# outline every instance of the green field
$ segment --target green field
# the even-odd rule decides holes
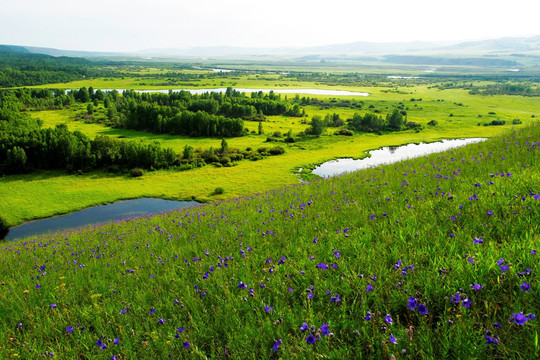
[[[3,244],[0,248],[0,358],[123,359],[148,358],[253,359],[270,358],[297,359],[409,359],[538,359],[540,268],[538,260],[540,202],[540,126],[535,123],[464,148],[311,183],[283,186],[295,182],[290,168],[295,160],[304,163],[333,155],[315,151],[290,151],[287,158],[276,157],[253,163],[241,162],[235,167],[218,169],[208,166],[192,173],[159,171],[135,180],[103,174],[76,176],[48,173],[5,178],[3,185],[19,195],[19,207],[27,203],[29,213],[40,207],[50,210],[64,201],[66,208],[101,197],[138,196],[147,192],[180,194],[181,189],[198,186],[207,194],[217,183],[229,189],[234,182],[245,198],[204,205],[181,211]],[[388,139],[391,143],[425,134],[398,134]],[[379,145],[386,135],[374,138],[369,146]],[[331,136],[320,139],[331,150]],[[356,134],[354,143],[370,138]]]
[[[369,92],[369,97],[342,97],[365,102],[362,110],[337,107],[322,109],[316,106],[304,106],[307,122],[312,116],[336,113],[343,119],[351,118],[355,112],[378,111],[383,116],[396,106],[400,106],[407,111],[407,119],[422,125],[424,129],[419,132],[410,130],[379,135],[357,132],[354,137],[333,135],[334,129],[328,128],[322,137],[301,139],[293,144],[279,144],[287,150],[283,156],[256,161],[241,161],[231,168],[216,168],[212,166],[181,172],[166,170],[148,172],[140,179],[100,172],[76,175],[53,171],[43,171],[25,175],[9,175],[0,179],[0,190],[3,206],[3,216],[11,226],[25,221],[69,212],[90,206],[123,199],[149,196],[171,199],[195,199],[205,202],[239,197],[297,183],[301,180],[297,173],[298,168],[308,169],[327,160],[342,157],[362,158],[366,151],[384,146],[433,141],[444,139],[470,137],[491,137],[509,129],[512,125],[498,126],[477,126],[478,123],[499,119],[511,124],[513,119],[520,119],[525,125],[540,114],[537,98],[505,95],[488,96],[470,95],[467,90],[459,89],[438,90],[429,85],[412,85],[406,86],[334,87],[351,91]],[[93,119],[85,120],[76,118],[77,113],[85,112],[85,106],[74,104],[70,109],[29,112],[32,117],[41,119],[44,127],[53,127],[59,124],[66,124],[69,130],[78,130],[92,138],[98,135],[136,139],[147,142],[156,141],[180,153],[186,144],[202,149],[219,147],[220,139],[215,139],[153,134],[107,127],[99,123],[99,114],[104,111],[99,106]],[[283,116],[268,116],[263,125],[265,133],[227,139],[230,147],[244,149],[248,147],[256,148],[274,145],[264,141],[276,131],[286,134],[291,129],[295,135],[309,126],[301,123],[302,119]],[[137,84],[130,78],[124,80],[116,79],[112,82],[102,79],[63,84],[64,89],[91,85],[95,88],[150,88]],[[228,79],[226,85],[257,88],[280,85],[275,82],[262,80],[253,75],[243,75],[240,80]],[[287,82],[283,86],[306,88],[323,88],[319,83]],[[258,122],[246,121],[244,126],[255,133],[258,127]],[[211,195],[216,187],[223,187],[226,192],[221,195]],[[304,96],[332,101],[328,96],[299,95]],[[437,120],[438,126],[426,125],[431,120]],[[280,75],[263,75],[276,80]],[[53,88],[61,85],[53,83]]]

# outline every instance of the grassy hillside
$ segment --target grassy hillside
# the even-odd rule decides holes
[[[515,132],[452,151],[325,180],[277,189],[266,193],[161,215],[0,245],[0,357],[88,359],[179,358],[295,359],[342,358],[537,358],[540,354],[538,339],[540,304],[538,245],[540,230],[540,125],[535,124]]]

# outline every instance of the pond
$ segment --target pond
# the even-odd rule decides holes
[[[5,240],[12,240],[69,229],[73,229],[88,225],[105,223],[128,218],[139,217],[187,207],[199,204],[194,201],[176,201],[153,198],[143,198],[139,199],[125,200],[110,204],[92,207],[88,208],[65,215],[52,217],[28,222],[11,228]]]
[[[238,88],[234,88],[234,90],[245,93],[259,92],[261,91],[267,93],[271,91],[278,94],[300,94],[317,95],[340,96],[369,96],[369,93],[347,91],[343,90],[313,89],[293,89],[295,88],[285,89],[280,88],[272,89],[260,89]],[[228,88],[210,88],[204,89],[163,89],[141,90],[133,90],[138,93],[169,93],[169,91],[177,92],[184,91],[190,92],[192,94],[201,94],[211,92],[225,93]],[[113,91],[113,89],[102,89],[100,90],[105,92],[109,91]],[[126,89],[114,89],[121,93]]]
[[[346,158],[328,161],[316,167],[312,173],[322,177],[327,177],[334,176],[358,170],[376,166],[383,164],[387,164],[439,152],[458,147],[487,140],[484,138],[471,138],[465,139],[443,140],[439,142],[414,144],[410,144],[396,147],[385,147],[376,150],[372,150],[368,152],[371,156],[363,159],[357,160]]]

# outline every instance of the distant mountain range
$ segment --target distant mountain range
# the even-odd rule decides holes
[[[489,66],[517,66],[516,58],[537,59],[540,54],[540,35],[531,37],[512,37],[477,41],[461,42],[398,42],[390,43],[358,42],[312,47],[250,48],[229,46],[152,49],[147,49],[129,53],[119,52],[97,52],[65,50],[28,46],[0,45],[0,52],[44,54],[52,56],[64,56],[90,58],[112,58],[116,57],[127,58],[215,58],[240,59],[273,58],[271,57],[294,59],[298,61],[342,60],[359,61],[378,61],[408,64],[415,63],[415,57],[419,58],[420,63],[439,65],[449,63],[440,59],[452,57],[467,58],[473,58],[493,56],[511,56]],[[462,64],[472,63],[469,61],[461,61]],[[472,61],[482,66],[482,62]],[[434,57],[434,61],[428,60]]]

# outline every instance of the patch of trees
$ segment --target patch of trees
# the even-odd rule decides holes
[[[20,173],[29,172],[36,169],[64,169],[70,171],[88,171],[96,169],[105,169],[112,166],[123,168],[139,167],[145,169],[155,169],[171,167],[175,162],[177,156],[174,151],[168,148],[162,148],[158,142],[147,144],[137,141],[125,141],[104,136],[97,136],[93,141],[79,131],[70,132],[65,125],[59,125],[52,129],[31,128],[21,127],[2,121],[0,125],[1,132],[0,139],[0,168],[2,173]]]
[[[405,125],[405,120],[403,115],[400,110],[394,109],[393,113],[390,113],[384,118],[375,114],[368,112],[362,116],[356,112],[353,117],[349,122],[349,127],[355,130],[360,131],[376,133],[380,133],[384,130],[391,131],[396,131],[401,130],[402,126]]]
[[[469,93],[475,95],[479,94],[482,95],[508,95],[531,96],[540,96],[540,87],[525,83],[499,83],[495,84],[490,84],[483,87],[476,87],[472,89]]]
[[[0,87],[12,87],[38,85],[42,84],[68,82],[81,79],[99,76],[109,76],[118,75],[118,72],[101,66],[86,59],[69,57],[57,57],[39,54],[3,51],[5,52],[0,52]]]

